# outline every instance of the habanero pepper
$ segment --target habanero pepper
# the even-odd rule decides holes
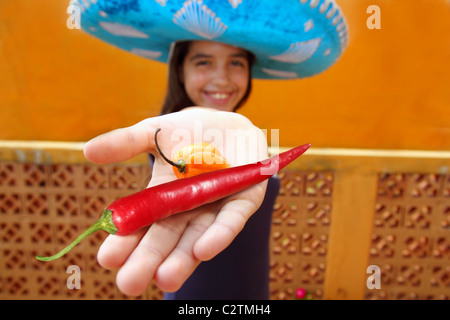
[[[188,178],[175,180],[162,184],[154,186],[116,200],[109,205],[103,212],[100,219],[79,236],[69,245],[58,253],[50,257],[36,256],[39,261],[51,261],[59,258],[69,251],[86,237],[96,231],[103,230],[116,235],[129,235],[160,220],[175,214],[191,210],[205,204],[213,202],[241,191],[259,183],[269,178],[301,155],[309,148],[311,144],[306,144],[292,149],[262,161],[201,174]]]
[[[212,144],[206,143],[202,143],[189,145],[179,150],[175,155],[172,160],[168,159],[160,149],[157,140],[157,135],[160,130],[158,127],[155,134],[155,144],[158,151],[164,160],[173,166],[173,170],[178,179],[185,178],[208,172],[215,171],[222,169],[228,168],[231,166],[222,155],[219,150],[215,148]]]

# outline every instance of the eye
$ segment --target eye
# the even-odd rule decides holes
[[[198,60],[195,62],[195,66],[206,66],[211,64],[209,60]]]
[[[235,59],[231,61],[231,65],[237,67],[246,67],[247,63],[245,60],[239,59]]]

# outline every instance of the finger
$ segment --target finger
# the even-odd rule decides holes
[[[200,260],[207,261],[213,258],[229,246],[234,239],[244,227],[247,221],[256,210],[258,209],[262,202],[266,187],[264,182],[253,187],[238,194],[233,198],[228,198],[226,203],[221,209],[214,222],[198,240],[194,247],[194,256]]]
[[[101,266],[107,269],[116,269],[122,266],[125,262],[131,253],[137,245],[147,230],[143,229],[131,235],[125,236],[121,236],[109,235],[100,247],[97,256],[98,261]]]
[[[132,126],[115,130],[99,136],[87,142],[84,147],[84,154],[87,159],[92,162],[102,164],[120,162],[128,160],[139,154],[146,152],[150,152],[154,150],[154,136],[158,123],[158,118],[156,117],[144,120]]]
[[[200,212],[188,225],[182,237],[176,247],[159,267],[155,275],[155,281],[159,288],[167,292],[172,292],[178,290],[201,262],[193,255],[193,248],[195,243],[214,221],[216,216],[214,205],[210,205],[200,208],[205,212]]]
[[[177,244],[188,222],[189,216],[183,214],[179,214],[160,221],[152,225],[118,272],[116,282],[120,291],[127,295],[135,296],[143,293],[151,282],[158,267],[162,263]]]

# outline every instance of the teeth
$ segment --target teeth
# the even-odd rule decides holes
[[[229,96],[228,95],[227,93],[211,93],[213,94],[209,94],[215,99],[225,99]]]

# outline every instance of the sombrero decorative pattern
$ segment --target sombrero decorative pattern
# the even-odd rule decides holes
[[[218,41],[243,48],[255,54],[256,60],[253,71],[253,78],[272,79],[291,79],[307,77],[317,74],[327,69],[337,61],[347,46],[348,34],[348,27],[341,10],[333,0],[190,0],[186,1],[168,0],[72,0],[71,4],[79,6],[81,14],[81,27],[90,34],[120,48],[143,57],[167,63],[171,42],[185,40],[205,40]]]

